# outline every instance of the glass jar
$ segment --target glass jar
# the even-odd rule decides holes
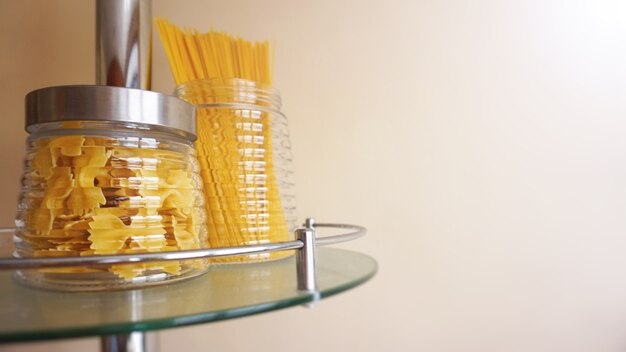
[[[27,94],[27,118],[26,129],[29,133],[16,226],[16,257],[44,257],[121,254],[186,250],[207,247],[206,217],[198,164],[193,146],[195,126],[192,106],[179,99],[154,92],[127,88],[96,86],[67,86],[40,89]],[[207,268],[206,260],[188,260],[30,270],[17,271],[16,277],[27,285],[57,290],[80,291],[132,288],[170,282],[202,274]]]
[[[271,243],[291,240],[297,224],[292,158],[287,119],[280,111],[281,99],[277,89],[252,81],[239,79],[207,79],[188,83],[177,87],[176,94],[182,99],[195,105],[196,109],[198,138],[196,145],[207,203],[207,221],[210,247],[224,247]],[[229,262],[257,261],[280,258],[290,255],[289,251],[235,257],[219,258],[214,261]]]

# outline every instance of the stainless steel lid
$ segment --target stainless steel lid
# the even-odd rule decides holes
[[[72,121],[118,121],[140,123],[177,129],[193,135],[195,140],[196,130],[195,113],[192,105],[175,97],[156,92],[144,90],[119,87],[82,85],[84,86],[60,86],[43,88],[31,92],[26,95],[26,122],[25,129],[30,133],[32,125],[49,122]]]

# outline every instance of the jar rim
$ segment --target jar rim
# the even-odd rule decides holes
[[[39,138],[43,136],[87,135],[92,136],[119,137],[119,136],[162,139],[166,138],[175,138],[181,142],[192,143],[197,140],[197,135],[191,133],[183,130],[162,126],[135,122],[119,121],[83,120],[74,120],[72,121],[62,121],[37,123],[30,126],[28,131],[31,138]]]
[[[279,90],[270,85],[251,80],[236,78],[209,78],[189,81],[179,85],[175,89],[175,95],[180,98],[186,101],[192,100],[191,98],[195,93],[208,91],[217,92],[223,96],[230,95],[240,97],[244,95],[254,101],[267,105],[271,110],[280,111],[282,102]],[[195,101],[191,103],[197,106],[209,106],[220,103],[215,101],[209,102],[199,102]]]

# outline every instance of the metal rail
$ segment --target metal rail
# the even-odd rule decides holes
[[[78,257],[49,257],[27,258],[0,258],[0,270],[32,269],[75,266],[102,265],[164,261],[199,259],[224,257],[300,249],[304,247],[304,241],[297,239],[290,241],[233,247],[213,248],[151,253],[82,256]],[[306,219],[305,228],[311,229],[323,227],[353,230],[352,232],[332,236],[316,237],[315,242],[316,246],[324,246],[349,241],[365,235],[366,228],[358,225],[327,223],[315,223],[313,219]],[[14,229],[0,229],[0,233],[11,233]]]
[[[350,224],[328,223],[315,223],[312,225],[316,228],[324,227],[325,228],[332,228],[354,230],[348,233],[331,236],[316,237],[316,246],[323,246],[335,244],[350,241],[356,239],[365,235],[367,231],[365,227],[357,225]]]

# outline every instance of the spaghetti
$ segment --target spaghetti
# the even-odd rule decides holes
[[[197,129],[198,139],[196,144],[207,203],[209,242],[212,247],[236,246],[289,240],[291,236],[283,208],[274,166],[271,129],[272,117],[272,104],[257,97],[270,89],[273,75],[273,59],[269,41],[253,42],[212,30],[206,33],[188,29],[183,30],[163,19],[157,19],[156,23],[181,97],[197,107]],[[285,253],[267,253],[253,256],[217,259],[224,262],[272,259],[285,256]],[[220,105],[244,102],[247,106],[226,108]]]

